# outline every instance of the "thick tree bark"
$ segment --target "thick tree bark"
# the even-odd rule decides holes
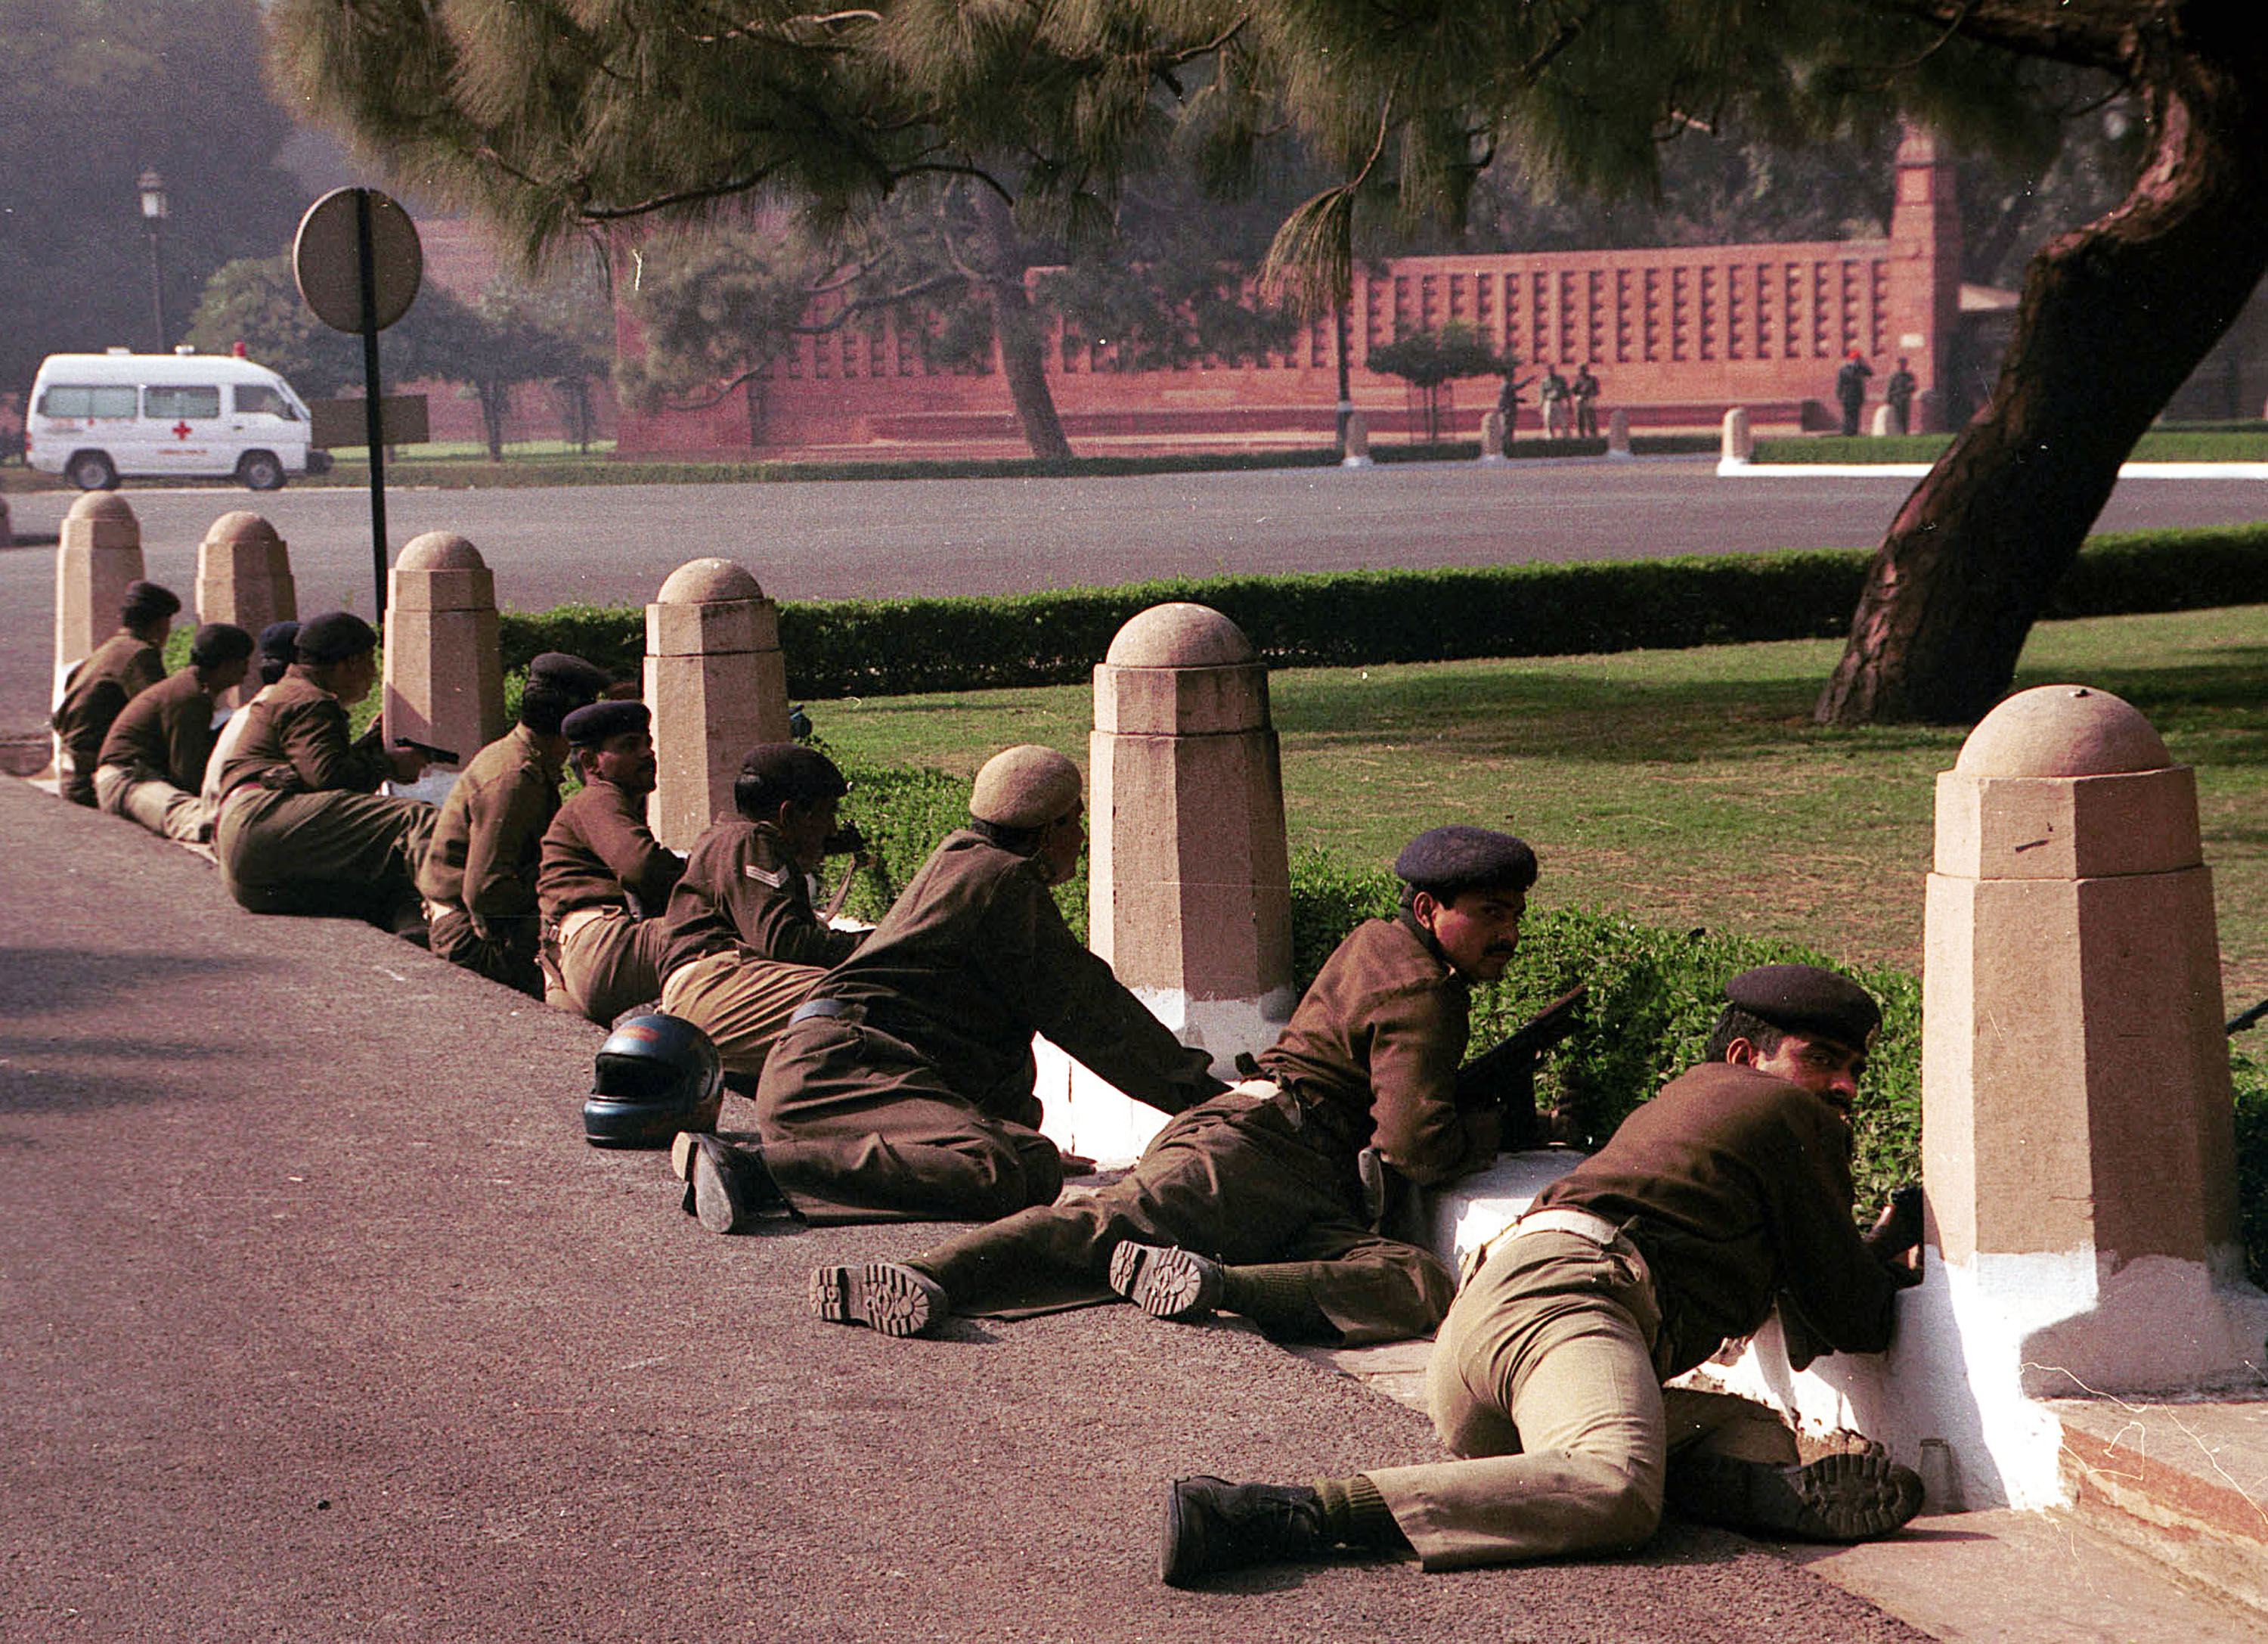
[[[2205,12],[2220,29],[2153,27],[2126,36],[2131,77],[2149,100],[2157,144],[2127,198],[2106,217],[2051,242],[2030,264],[2009,349],[1989,404],[1904,502],[1873,564],[1841,661],[1814,710],[1818,723],[1974,722],[2007,691],[2029,627],[2078,552],[2135,442],[2230,323],[2268,267],[2268,55],[2255,41],[2250,6],[2208,3],[2181,8],[2190,26]]]
[[[1008,204],[988,188],[976,190],[978,215],[989,243],[985,289],[990,306],[1003,372],[1020,428],[1034,455],[1043,461],[1066,461],[1073,456],[1046,380],[1044,328],[1030,304],[1023,280],[1027,262]]]

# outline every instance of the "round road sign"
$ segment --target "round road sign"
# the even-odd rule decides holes
[[[422,279],[422,249],[415,225],[405,210],[382,192],[350,187],[335,189],[314,203],[301,219],[293,247],[293,269],[300,293],[319,318],[335,329],[358,335],[364,326],[361,289],[363,201],[366,197],[374,324],[380,330],[391,325],[409,311]]]

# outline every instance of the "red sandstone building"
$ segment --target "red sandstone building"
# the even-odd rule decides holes
[[[1373,348],[1454,321],[1472,328],[1492,351],[1518,358],[1523,375],[1555,365],[1567,376],[1587,362],[1602,382],[1602,409],[1627,409],[1634,427],[1712,426],[1729,406],[1747,406],[1761,425],[1823,426],[1837,366],[1853,349],[1873,366],[1874,394],[1902,357],[1918,379],[1917,429],[1944,427],[1947,405],[1970,406],[1982,397],[1962,326],[1959,225],[1952,165],[1918,134],[1902,145],[1890,230],[1884,240],[1612,251],[1402,257],[1356,276],[1348,325],[1351,396],[1376,431],[1393,436],[1423,425],[1404,381],[1366,368]],[[800,338],[757,380],[703,409],[620,414],[616,453],[622,456],[770,454],[820,448],[968,447],[1017,439],[1007,388],[998,372],[933,369],[894,319]],[[1049,387],[1072,445],[1080,451],[1168,449],[1191,444],[1323,443],[1331,437],[1339,387],[1334,325],[1324,318],[1300,333],[1291,350],[1246,365],[1121,371],[1111,350],[1054,329],[1048,358]],[[1471,382],[1451,425],[1469,435],[1496,399],[1495,381]],[[624,313],[618,332],[624,350],[637,347],[637,327]],[[1538,411],[1530,388],[1521,426],[1533,428]]]

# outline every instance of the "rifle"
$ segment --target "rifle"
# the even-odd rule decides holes
[[[2268,999],[2264,999],[2243,1012],[2226,1024],[2226,1035],[2232,1036],[2250,1028],[2268,1015]]]
[[[895,899],[895,893],[879,851],[869,847],[856,823],[844,823],[827,839],[824,849],[828,855],[850,854],[852,859],[821,917],[821,924],[829,923],[839,914],[858,872],[862,868],[872,869],[885,908]]]
[[[1580,1014],[1587,997],[1587,986],[1580,984],[1555,1000],[1495,1046],[1458,1070],[1454,1096],[1459,1107],[1489,1104],[1498,1106],[1503,1115],[1502,1146],[1510,1152],[1533,1146],[1548,1139],[1535,1102],[1534,1076],[1544,1056],[1581,1026]]]

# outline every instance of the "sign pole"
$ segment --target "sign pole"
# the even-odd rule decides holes
[[[378,619],[382,623],[386,610],[387,557],[381,382],[378,343],[379,332],[372,196],[368,188],[355,188],[359,313],[365,383],[365,424],[372,538],[375,608]]]

